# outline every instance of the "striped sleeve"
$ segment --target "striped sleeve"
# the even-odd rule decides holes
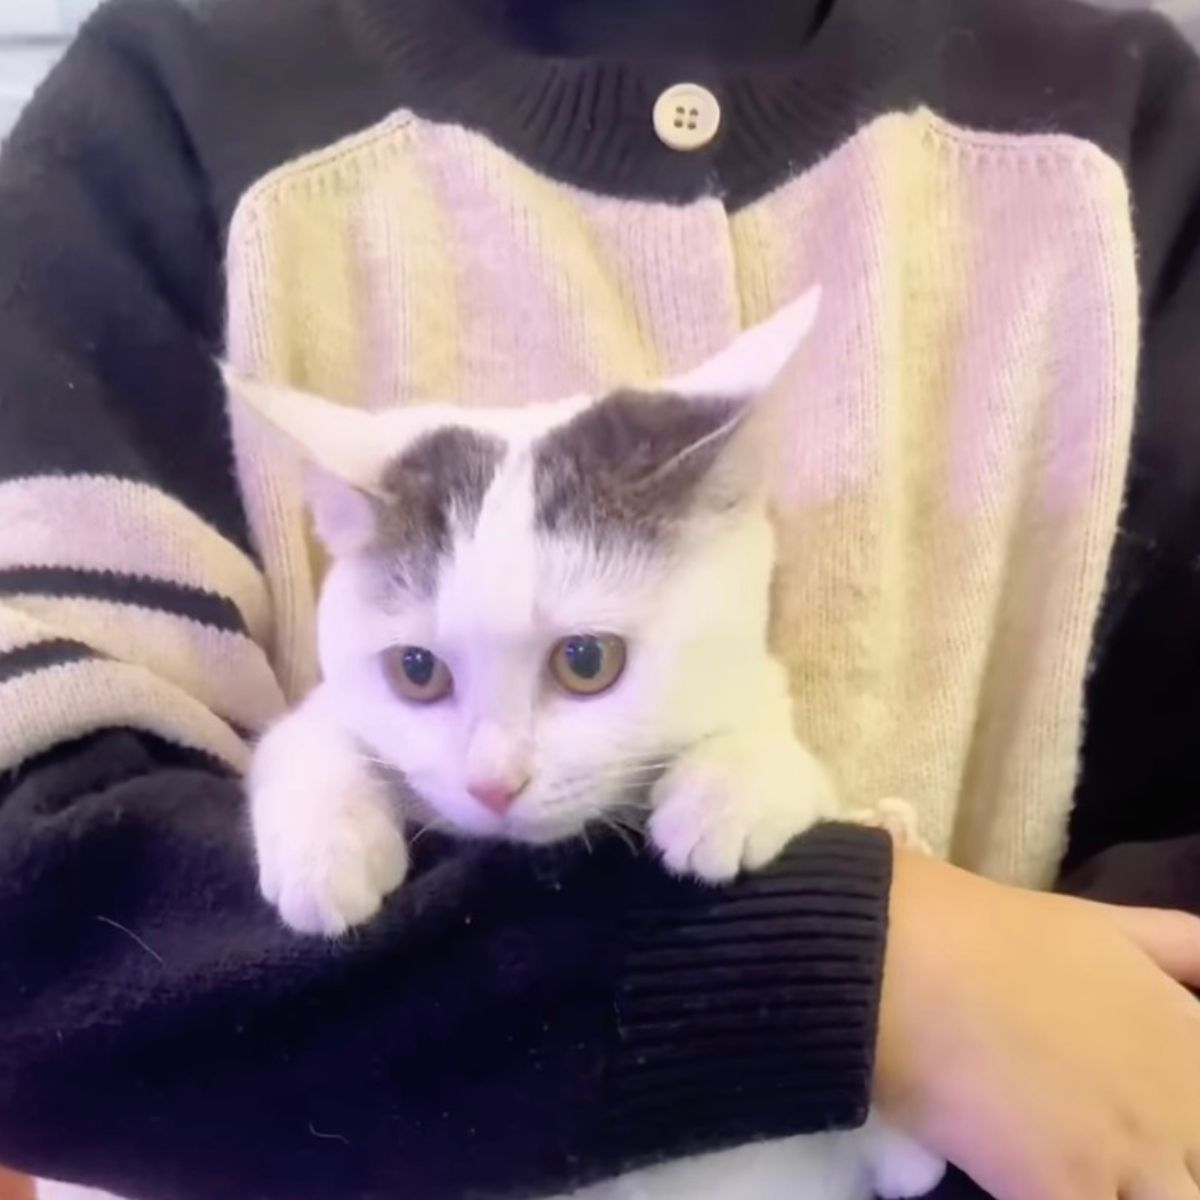
[[[220,342],[221,253],[206,184],[167,96],[122,38],[120,22],[99,20],[87,26],[66,67],[52,75],[0,158],[0,714],[0,770],[66,740],[114,725],[140,729],[240,768],[246,757],[246,733],[260,728],[282,708],[282,696],[264,649],[271,615],[265,583],[253,560],[236,490],[222,394],[211,362]]]

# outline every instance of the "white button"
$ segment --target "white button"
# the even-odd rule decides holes
[[[680,83],[665,90],[658,99],[653,109],[653,122],[656,133],[665,144],[675,150],[690,151],[702,148],[712,141],[720,125],[721,111],[719,101],[709,90],[698,84]]]

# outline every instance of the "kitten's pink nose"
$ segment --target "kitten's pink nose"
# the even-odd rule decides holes
[[[508,779],[490,778],[468,782],[467,792],[495,815],[504,815],[512,806],[528,782],[528,778]]]

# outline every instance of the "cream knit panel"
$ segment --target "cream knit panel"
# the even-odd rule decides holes
[[[500,405],[654,379],[695,362],[816,280],[825,286],[825,306],[790,405],[776,479],[780,556],[774,639],[794,678],[800,732],[834,765],[849,805],[900,793],[917,804],[934,848],[977,870],[1034,883],[1046,882],[1060,852],[1075,777],[1086,665],[1122,492],[1134,402],[1138,302],[1128,198],[1119,168],[1091,146],[1068,138],[975,135],[920,112],[880,118],[812,169],[732,217],[715,198],[678,206],[595,197],[548,181],[472,132],[403,116],[269,175],[241,204],[229,241],[230,354],[239,366],[374,407],[429,399]],[[320,566],[304,533],[295,470],[243,413],[233,413],[241,480],[276,602],[277,666],[294,696],[314,681],[312,598]]]

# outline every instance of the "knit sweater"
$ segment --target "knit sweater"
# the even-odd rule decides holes
[[[0,769],[0,1159],[154,1200],[535,1196],[662,1157],[859,1121],[866,1110],[890,870],[886,840],[837,826],[802,839],[773,870],[717,893],[674,880],[619,846],[532,852],[422,840],[415,874],[378,922],[343,946],[288,937],[255,895],[237,776],[252,736],[315,682],[313,606],[323,564],[308,535],[293,469],[222,394],[213,358],[356,405],[511,404],[652,381],[698,360],[815,281],[827,299],[770,467],[780,551],[773,640],[795,686],[798,732],[830,763],[848,807],[899,794],[916,804],[934,850],[997,877],[1046,886],[1065,855],[1078,888],[1196,906],[1193,717],[1200,706],[1199,509],[1200,67],[1160,18],[1105,15],[1063,0],[813,0],[803,3],[439,0],[115,0],[90,23],[23,119],[0,162]],[[713,128],[688,151],[653,116],[658,96],[686,80]]]

